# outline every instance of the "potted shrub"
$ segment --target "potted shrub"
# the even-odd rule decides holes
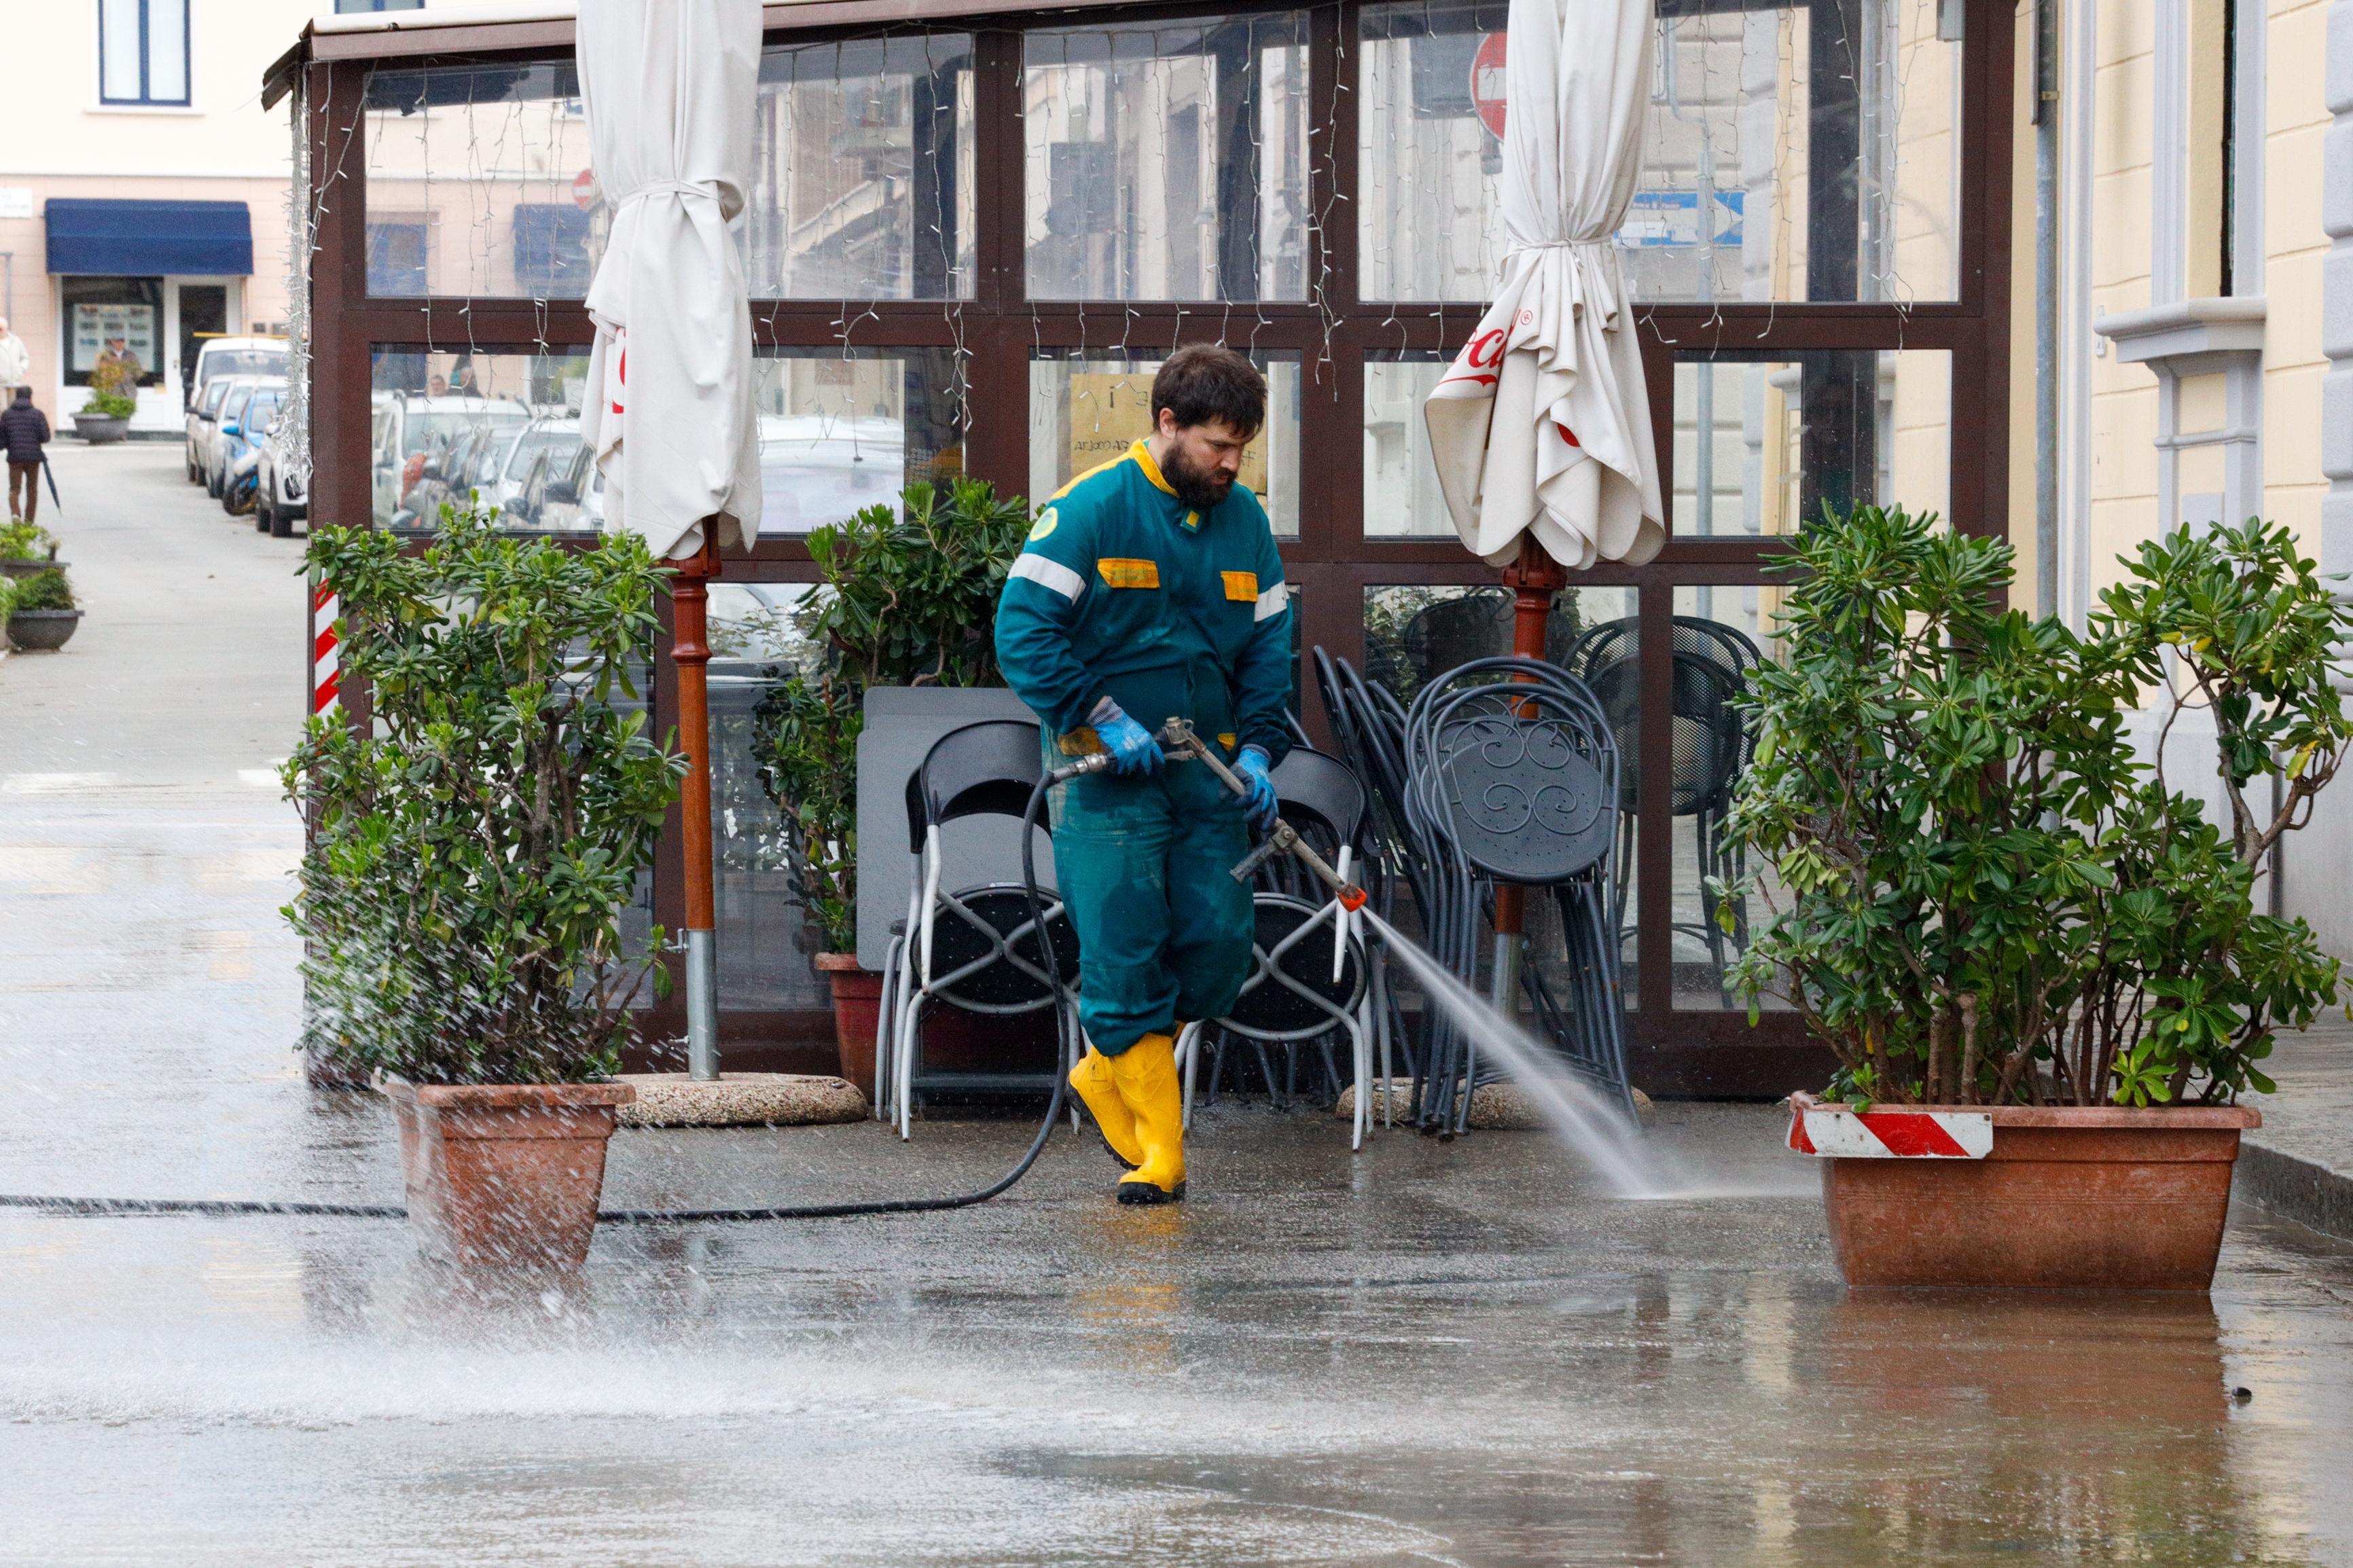
[[[956,478],[941,489],[921,481],[905,487],[902,516],[881,504],[808,536],[821,584],[794,618],[810,654],[763,699],[754,719],[763,786],[785,818],[785,856],[807,920],[817,966],[831,983],[841,1075],[871,1094],[881,978],[857,964],[857,748],[867,688],[886,685],[992,686],[1000,684],[993,652],[996,601],[1029,523],[1021,500],[998,500],[987,482]]]
[[[372,696],[372,726],[313,721],[284,776],[313,823],[290,919],[305,940],[306,1048],[351,1076],[384,1075],[398,1117],[411,1221],[429,1250],[461,1262],[580,1261],[590,1243],[616,1109],[635,1093],[611,1079],[634,1027],[629,1005],[652,972],[660,931],[644,954],[624,951],[620,921],[687,764],[647,734],[630,674],[652,658],[667,571],[630,535],[586,550],[497,535],[490,512],[446,509],[430,544],[412,555],[388,531],[321,528],[309,542],[307,561],[341,595],[343,670]]]
[[[56,651],[70,640],[84,612],[77,606],[65,570],[51,565],[27,577],[7,581],[8,594],[5,603],[6,636],[11,645],[20,651]]]
[[[0,525],[0,579],[26,578],[54,567],[62,572],[69,563],[57,561],[58,542],[53,535],[31,521],[13,521]]]
[[[1755,672],[1756,752],[1729,822],[1733,839],[1773,868],[1747,889],[1773,911],[1738,970],[1745,989],[1784,997],[1841,1064],[1816,1110],[1819,1125],[1843,1137],[1860,1125],[1820,1117],[1948,1107],[1970,1115],[1887,1124],[1990,1131],[1985,1159],[1829,1158],[1822,1164],[1831,1235],[1849,1283],[2189,1288],[2211,1283],[2241,1130],[2261,1123],[2238,1097],[2274,1087],[2260,1069],[2277,1029],[2301,1029],[2340,994],[2340,973],[2306,925],[2258,911],[2255,878],[2281,837],[2306,821],[2353,738],[2327,666],[2353,623],[2283,529],[2259,521],[2146,543],[2084,633],[2000,607],[2013,576],[2009,545],[1938,530],[1931,520],[1862,506],[1796,539],[1780,613],[1780,658]],[[2147,700],[2211,710],[2222,823],[2177,785],[2186,747],[2137,756],[2126,720]]]
[[[75,433],[90,444],[107,444],[125,439],[131,419],[136,411],[136,397],[127,394],[93,390],[82,408],[74,415]]]

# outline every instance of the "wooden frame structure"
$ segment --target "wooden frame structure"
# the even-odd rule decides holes
[[[1308,40],[1312,210],[1353,214],[1358,135],[1356,41],[1365,0],[1008,10],[1001,0],[820,0],[765,7],[767,44],[898,35],[936,26],[972,36],[975,74],[976,286],[964,301],[754,300],[757,347],[960,348],[969,352],[965,470],[1017,495],[1030,488],[1028,417],[1029,365],[1037,351],[1158,347],[1216,336],[1228,310],[1219,304],[1032,302],[1024,298],[1023,29],[1283,11],[1304,16]],[[311,276],[315,517],[332,522],[369,518],[372,346],[438,341],[491,353],[585,353],[594,331],[579,300],[481,298],[373,299],[368,293],[364,95],[372,69],[568,59],[573,30],[569,20],[438,24],[426,12],[395,31],[311,31],[269,73],[276,92],[299,71],[306,87],[317,237]],[[1940,350],[1951,354],[1949,520],[1969,533],[2008,533],[2012,40],[2008,7],[1969,0],[1960,66],[1957,285],[1950,301],[1640,304],[1638,317],[1667,491],[1673,493],[1673,365],[1678,359],[1788,360],[1800,351]],[[1358,302],[1357,226],[1348,220],[1309,229],[1310,299],[1250,303],[1252,347],[1299,353],[1303,365],[1299,536],[1282,547],[1303,620],[1303,642],[1361,659],[1365,588],[1397,584],[1494,584],[1499,574],[1448,541],[1363,536],[1363,375],[1367,352],[1458,350],[1482,314],[1478,303]],[[1664,1094],[1772,1095],[1820,1078],[1830,1058],[1803,1042],[1792,1016],[1674,1008],[1665,921],[1641,931],[1629,1038],[1635,1081]],[[1644,710],[1666,710],[1676,588],[1757,584],[1776,546],[1771,539],[1676,537],[1653,564],[1577,574],[1578,584],[1633,590],[1642,630]],[[809,1068],[831,1061],[829,1014],[726,1012],[720,1020],[729,1066]],[[1641,729],[1638,901],[1664,910],[1672,897],[1670,726]],[[729,582],[807,582],[816,573],[798,540],[772,539],[724,565]],[[675,813],[656,867],[656,919],[677,927],[684,900]],[[1666,15],[1749,10],[1767,0],[1659,0]],[[657,722],[676,712],[676,673],[664,660],[653,684]],[[654,1032],[679,1033],[676,1001],[656,1010]],[[1863,0],[1771,0],[1850,11]],[[1311,679],[1303,683],[1310,729],[1321,728]],[[345,690],[351,710],[364,713],[364,693]]]

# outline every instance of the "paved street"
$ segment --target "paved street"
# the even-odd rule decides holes
[[[2212,1299],[1847,1295],[1832,1270],[1810,1166],[1778,1150],[1779,1119],[1767,1108],[1665,1105],[1655,1135],[1662,1155],[1733,1195],[1682,1204],[1608,1202],[1546,1136],[1493,1132],[1447,1144],[1389,1133],[1352,1159],[1342,1122],[1228,1102],[1205,1120],[1182,1209],[1116,1211],[1101,1195],[1113,1170],[1091,1140],[1058,1138],[1029,1181],[987,1207],[931,1217],[604,1231],[578,1279],[465,1284],[416,1259],[403,1226],[371,1221],[54,1218],[0,1209],[0,1563],[209,1565],[996,1563],[2353,1563],[2353,1248],[2242,1207]],[[178,479],[176,447],[90,451],[59,445],[65,538],[90,617],[65,655],[0,661],[0,1067],[16,1111],[0,1143],[0,1193],[399,1198],[389,1120],[375,1097],[307,1091],[291,1056],[293,949],[276,918],[299,843],[292,812],[258,775],[288,748],[301,699],[299,545],[259,538]],[[1029,1132],[1018,1120],[923,1122],[907,1145],[876,1127],[618,1135],[607,1195],[625,1207],[961,1189],[1009,1164]]]

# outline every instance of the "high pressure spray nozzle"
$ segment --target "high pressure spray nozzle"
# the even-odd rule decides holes
[[[1352,911],[1363,907],[1367,896],[1362,888],[1350,882],[1331,867],[1289,824],[1278,818],[1268,833],[1268,838],[1233,868],[1231,874],[1238,882],[1249,883],[1261,865],[1277,854],[1290,853],[1330,889],[1343,907]],[[1190,722],[1177,716],[1167,720],[1158,737],[1172,754],[1201,761],[1235,795],[1248,797],[1250,789],[1196,732]]]

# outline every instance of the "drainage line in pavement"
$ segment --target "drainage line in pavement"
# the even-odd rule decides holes
[[[1000,1194],[1026,1176],[1041,1153],[1066,1103],[1067,1079],[1058,1070],[1050,1100],[1033,1142],[1018,1163],[993,1185],[949,1196],[749,1208],[606,1211],[598,1214],[599,1223],[620,1225],[798,1220],[941,1211],[976,1205]],[[404,1206],[240,1200],[130,1199],[0,1194],[0,1208],[20,1208],[85,1216],[248,1215],[401,1219],[408,1214]],[[1033,788],[1023,816],[1022,845],[1023,873],[1032,924],[1052,992],[1063,1060],[1070,1058],[1070,1008],[1039,889],[1034,863],[1034,842],[1040,812],[1050,786],[1082,773],[1097,771],[1109,761],[1107,754],[1047,773]]]

